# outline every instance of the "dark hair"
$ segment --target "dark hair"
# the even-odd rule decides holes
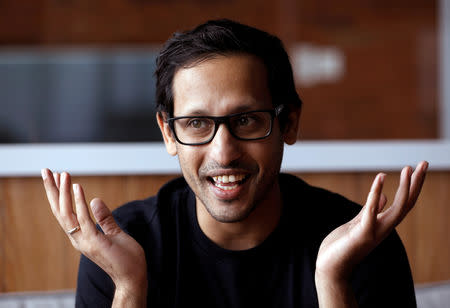
[[[157,68],[155,73],[157,78],[156,89],[156,107],[158,112],[165,112],[173,116],[173,93],[172,88],[174,75],[179,68],[188,67],[218,55],[241,54],[247,54],[256,56],[261,59],[267,68],[269,89],[274,107],[283,104],[287,107],[292,106],[301,107],[302,102],[297,93],[295,87],[292,70],[288,55],[280,39],[264,31],[226,19],[207,21],[190,31],[175,33],[164,45],[157,59]]]

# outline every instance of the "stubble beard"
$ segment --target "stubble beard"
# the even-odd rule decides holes
[[[201,201],[202,204],[212,218],[221,223],[233,223],[240,222],[248,218],[255,209],[262,204],[268,195],[273,190],[275,185],[278,180],[279,171],[274,170],[269,174],[265,174],[264,178],[269,178],[273,179],[260,188],[261,180],[251,186],[258,187],[258,190],[252,191],[247,191],[248,203],[244,205],[237,204],[244,201],[239,199],[229,200],[219,200],[212,198],[206,193],[208,190],[207,184],[201,183],[197,186],[202,191],[196,192],[197,199]],[[237,209],[236,206],[240,206]]]
[[[223,223],[233,223],[242,221],[249,217],[252,212],[265,201],[272,191],[279,178],[280,169],[283,152],[283,143],[281,143],[281,151],[273,157],[280,157],[279,162],[274,165],[268,172],[258,178],[256,183],[248,183],[243,184],[259,188],[253,191],[247,190],[246,194],[248,199],[246,205],[240,205],[238,210],[233,209],[233,203],[238,203],[242,201],[238,199],[230,200],[219,200],[214,198],[209,191],[207,175],[210,171],[223,167],[213,162],[207,165],[202,166],[198,171],[197,176],[190,172],[184,172],[183,168],[182,159],[178,160],[186,180],[196,196],[197,202],[200,201],[211,217],[217,221]],[[257,164],[249,164],[237,161],[230,163],[229,168],[237,168],[248,171],[254,177],[259,175],[260,169]],[[271,179],[270,181],[264,184],[264,179]],[[259,187],[262,182],[263,186]]]

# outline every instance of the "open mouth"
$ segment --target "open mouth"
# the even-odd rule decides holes
[[[217,176],[209,177],[209,181],[214,185],[219,188],[223,190],[232,190],[243,184],[249,177],[249,175],[241,174],[232,174],[230,175],[221,175]]]

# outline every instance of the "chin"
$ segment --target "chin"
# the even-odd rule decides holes
[[[235,223],[243,221],[249,217],[253,211],[255,207],[255,205],[247,206],[243,209],[235,209],[226,208],[224,209],[220,207],[231,207],[234,205],[231,204],[227,205],[216,205],[212,207],[210,206],[205,206],[207,210],[211,217],[212,217],[217,221],[223,223]],[[225,203],[232,203],[232,201],[225,201]]]

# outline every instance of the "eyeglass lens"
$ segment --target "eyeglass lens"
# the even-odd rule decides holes
[[[265,111],[255,111],[257,112],[252,112],[235,115],[227,118],[228,127],[235,136],[242,139],[249,139],[247,140],[262,138],[268,135],[271,129],[272,116],[271,112]],[[215,134],[216,128],[215,120],[213,118],[201,117],[185,117],[174,120],[174,127],[175,133],[180,141],[184,143],[200,143],[209,141],[213,136]]]

